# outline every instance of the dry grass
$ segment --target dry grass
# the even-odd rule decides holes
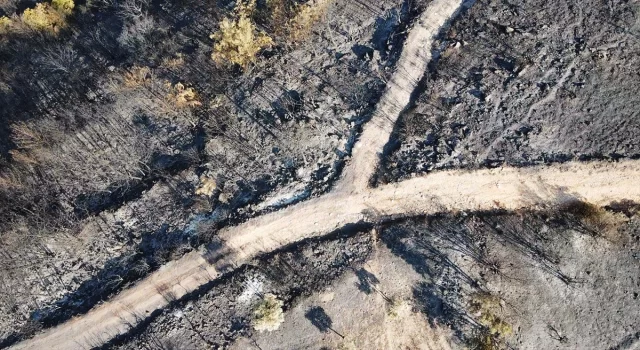
[[[175,57],[167,58],[163,59],[161,63],[161,67],[169,69],[175,69],[183,66],[184,64],[184,58],[182,54],[178,52]]]
[[[281,37],[287,35],[287,24],[289,20],[290,16],[290,10],[288,5],[287,0],[267,0],[267,12],[268,20],[271,25],[271,29],[277,37]]]
[[[169,85],[170,91],[166,98],[174,105],[179,108],[195,107],[203,105],[199,100],[198,95],[194,89],[190,87],[185,87],[182,83],[178,83],[172,86]]]
[[[5,189],[13,189],[22,187],[22,184],[20,180],[20,177],[16,175],[13,171],[9,169],[5,173],[1,174],[0,175],[0,190]]]
[[[134,66],[128,71],[124,75],[124,86],[127,88],[135,88],[143,86],[149,83],[152,77],[151,71],[149,67],[142,67]]]
[[[10,126],[11,132],[11,136],[12,140],[18,148],[25,150],[32,150],[37,149],[43,147],[45,142],[43,137],[26,123],[24,122],[18,122]]]
[[[273,45],[273,40],[265,33],[257,29],[256,25],[251,18],[255,10],[255,0],[239,1],[235,9],[233,18],[226,18],[220,23],[219,30],[210,37],[216,41],[213,52],[212,59],[219,64],[228,64],[237,65],[243,68],[256,61],[256,57],[260,51]]]
[[[8,152],[11,156],[13,161],[19,164],[24,165],[34,165],[39,164],[39,162],[36,157],[32,154],[32,152],[16,150],[12,150]]]

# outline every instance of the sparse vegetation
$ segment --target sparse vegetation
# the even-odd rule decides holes
[[[11,135],[12,141],[16,144],[17,148],[10,151],[9,152],[16,163],[22,165],[33,165],[38,164],[37,153],[42,153],[45,141],[42,135],[24,122],[19,122],[12,125],[11,128],[12,133]]]
[[[265,21],[269,23],[271,27],[271,29],[277,37],[281,37],[286,35],[288,21],[289,21],[291,11],[289,1],[285,0],[267,0],[266,5],[266,10],[264,15]]]
[[[512,326],[497,315],[502,312],[503,306],[503,302],[498,296],[487,293],[480,292],[472,295],[471,297],[469,310],[476,316],[478,321],[484,328],[479,334],[474,341],[474,347],[479,350],[496,350],[506,348],[504,338],[509,336],[513,333]]]
[[[558,209],[563,212],[566,212],[574,216],[580,220],[586,228],[590,230],[595,234],[605,236],[615,232],[620,224],[625,222],[629,219],[624,214],[611,212],[602,207],[586,202],[578,200],[572,200],[560,205]]]
[[[387,315],[392,318],[394,318],[398,317],[400,309],[406,306],[406,301],[398,297],[391,297],[393,298],[385,299],[387,308]]]
[[[263,300],[258,305],[254,311],[253,327],[260,332],[267,331],[272,331],[277,330],[284,321],[284,315],[282,307],[284,303],[280,300],[278,300],[276,296],[272,294],[266,294]]]

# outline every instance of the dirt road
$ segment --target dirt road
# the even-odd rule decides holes
[[[14,346],[15,349],[84,349],[98,346],[118,335],[124,333],[156,310],[163,308],[173,299],[179,298],[258,256],[279,249],[307,238],[325,235],[349,223],[380,221],[390,216],[398,217],[419,214],[433,214],[453,210],[468,210],[515,209],[576,198],[598,204],[625,199],[640,200],[640,161],[631,161],[612,163],[579,163],[527,169],[506,168],[468,172],[462,171],[443,172],[373,189],[368,188],[368,180],[378,164],[379,153],[386,142],[399,114],[405,107],[431,56],[431,44],[438,31],[455,13],[461,5],[460,1],[446,0],[435,0],[416,23],[409,35],[398,64],[398,68],[373,118],[365,129],[342,179],[333,192],[274,213],[253,219],[241,225],[225,229],[219,233],[221,241],[217,246],[191,253],[178,260],[167,264],[151,275],[109,301],[80,316]]]
[[[410,102],[411,95],[422,78],[432,57],[432,45],[435,38],[461,8],[461,0],[436,0],[431,3],[426,11],[417,19],[406,40],[394,74],[388,83],[386,89],[377,105],[371,120],[365,126],[361,135],[352,152],[351,162],[336,187],[336,191],[363,191],[368,187],[368,183],[378,164],[383,147],[388,141],[397,119]]]
[[[511,168],[483,170],[469,172],[455,171],[430,174],[426,177],[413,179],[354,194],[333,193],[247,222],[221,232],[222,244],[218,249],[191,253],[169,264],[115,298],[84,315],[17,345],[15,349],[81,349],[98,345],[126,331],[155,310],[165,307],[170,299],[179,298],[218,277],[220,273],[241,265],[261,254],[271,252],[304,239],[329,233],[349,223],[378,221],[390,216],[396,217],[420,214],[433,214],[454,210],[488,210],[501,208],[509,210],[578,199],[601,205],[626,199],[640,201],[640,161],[624,161],[616,163],[574,163],[536,168]]]

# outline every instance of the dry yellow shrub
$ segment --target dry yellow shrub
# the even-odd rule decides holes
[[[38,3],[34,8],[25,10],[19,18],[19,22],[24,26],[33,30],[50,32],[55,34],[62,28],[67,26],[66,17],[72,14],[75,5],[73,0],[52,0],[52,4],[46,3]],[[14,21],[10,18],[4,16],[0,18],[0,34],[4,34],[21,28],[15,25]]]
[[[66,22],[64,14],[55,9],[47,3],[38,3],[34,9],[26,9],[21,16],[22,22],[28,27],[34,30],[56,32],[61,28],[66,27]]]
[[[210,37],[216,41],[212,56],[213,60],[220,64],[225,63],[236,64],[244,68],[256,60],[257,54],[262,50],[272,45],[273,41],[266,33],[259,31],[250,17],[255,10],[255,0],[239,1],[235,11],[235,18],[225,18],[220,24],[220,29]]]
[[[200,184],[195,193],[198,195],[206,196],[208,197],[212,195],[216,189],[217,187],[215,179],[213,179],[207,176],[204,176],[200,178]]]
[[[303,40],[308,37],[315,24],[323,18],[333,0],[313,0],[303,5],[297,5],[295,12],[296,14],[289,22],[289,39],[294,42],[297,42]]]
[[[151,78],[151,72],[150,68],[146,67],[142,67],[134,66],[129,71],[125,72],[124,77],[124,86],[128,88],[134,88],[142,86],[148,83]]]
[[[52,7],[65,15],[70,15],[73,11],[75,5],[73,0],[52,0]]]
[[[181,108],[188,107],[194,107],[201,106],[201,102],[199,101],[198,96],[195,90],[191,87],[187,88],[181,83],[178,83],[171,87],[171,92],[169,93],[168,98],[174,105]]]
[[[13,24],[13,21],[9,18],[5,16],[1,16],[3,17],[0,17],[0,34],[4,34],[10,31]]]

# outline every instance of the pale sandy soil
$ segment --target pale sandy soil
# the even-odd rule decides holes
[[[343,277],[321,292],[306,298],[286,313],[284,323],[274,332],[254,333],[252,339],[241,338],[232,346],[231,350],[258,349],[284,350],[289,349],[387,349],[446,350],[457,349],[451,329],[438,325],[430,325],[424,316],[416,307],[413,300],[413,286],[423,278],[412,267],[391,252],[381,243],[361,270],[371,274],[370,288],[362,288],[363,282],[357,271],[349,271]],[[305,316],[310,307],[320,307],[331,322],[331,326],[338,334],[331,331],[323,331],[315,327]]]

